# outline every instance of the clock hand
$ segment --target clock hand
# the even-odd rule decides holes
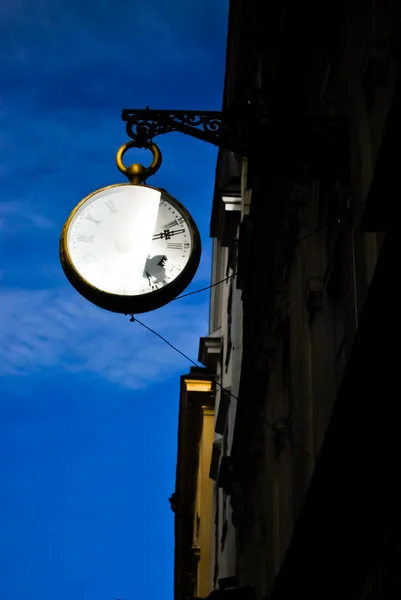
[[[164,239],[169,240],[172,236],[180,234],[185,232],[185,229],[172,230],[166,229],[162,233],[156,234],[153,236],[152,240],[160,239]]]
[[[152,279],[152,277],[148,271],[145,271],[148,281],[149,285],[153,285],[151,284],[153,283],[151,277]]]

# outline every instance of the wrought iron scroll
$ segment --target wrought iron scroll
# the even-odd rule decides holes
[[[154,137],[171,132],[177,131],[240,154],[246,157],[247,153],[247,141],[244,136],[244,124],[238,116],[229,112],[213,111],[187,111],[151,110],[147,107],[146,109],[124,109],[122,113],[122,120],[126,122],[126,130],[129,137],[133,139],[140,145],[144,146],[150,144]]]
[[[157,110],[143,109],[123,109],[122,120],[126,122],[127,135],[134,140],[139,147],[149,146],[156,136],[176,131],[183,133],[236,153],[244,157],[249,157],[250,153],[261,158],[272,171],[289,175],[317,176],[326,173],[338,175],[349,168],[347,126],[343,119],[329,116],[325,114],[280,116],[268,115],[265,107],[253,107],[248,104],[222,111]]]

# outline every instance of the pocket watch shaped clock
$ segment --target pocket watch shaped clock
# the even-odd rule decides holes
[[[64,226],[60,241],[60,256],[62,267],[69,282],[85,298],[101,308],[118,313],[129,314],[141,313],[157,309],[171,301],[186,288],[194,276],[200,262],[201,246],[199,232],[191,216],[183,205],[163,190],[140,184],[127,183],[113,185],[97,190],[85,198],[75,207]]]

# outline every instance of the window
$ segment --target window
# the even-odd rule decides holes
[[[224,279],[225,275],[225,251],[226,249],[221,246],[219,241],[216,237],[213,241],[213,255],[212,278],[212,283],[216,283]],[[211,331],[215,331],[219,329],[221,325],[222,309],[222,285],[216,285],[211,290],[211,314],[210,327]]]
[[[215,533],[214,566],[213,585],[216,589],[219,573],[219,543],[220,531],[219,533],[220,525],[219,520],[220,518],[219,509],[220,489],[216,484],[215,489]]]
[[[363,61],[361,71],[361,84],[365,99],[366,109],[370,111],[375,99],[378,90],[384,88],[390,88],[392,75],[391,72],[391,63],[389,54],[385,46],[373,45],[369,45],[366,51]]]
[[[228,518],[229,500],[229,496],[226,489],[224,487],[222,490],[222,522],[221,545],[221,550],[223,551],[228,529]],[[223,456],[228,456],[228,445],[229,425],[227,418],[223,438]]]
[[[227,345],[225,363],[226,373],[228,369],[230,361],[232,346],[231,332],[232,324],[232,303],[233,285],[233,281],[231,278],[227,306]]]
[[[331,303],[331,311],[333,338],[334,346],[335,374],[337,386],[340,384],[345,364],[345,317],[344,294],[343,267],[342,258],[337,251],[333,256],[328,274],[327,281],[327,291],[329,299]]]
[[[340,383],[345,365],[345,289],[344,282],[345,272],[344,249],[344,236],[347,225],[350,197],[349,192],[345,187],[338,184],[337,186],[330,185],[326,190],[326,205],[327,209],[326,218],[327,233],[326,237],[327,245],[327,265],[325,277],[325,282],[328,298],[330,302],[334,351],[334,365],[337,387]]]

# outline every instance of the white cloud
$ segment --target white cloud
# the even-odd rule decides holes
[[[34,375],[44,371],[57,375],[60,371],[68,373],[89,373],[127,388],[138,389],[175,374],[179,374],[190,368],[191,364],[154,335],[136,323],[131,323],[127,317],[100,310],[83,300],[74,292],[64,288],[53,290],[32,290],[16,289],[0,292],[0,376],[11,376],[20,377]],[[140,320],[163,336],[192,359],[196,360],[200,336],[207,334],[207,301],[202,304],[194,305],[185,300],[174,302],[161,310],[137,316]]]

